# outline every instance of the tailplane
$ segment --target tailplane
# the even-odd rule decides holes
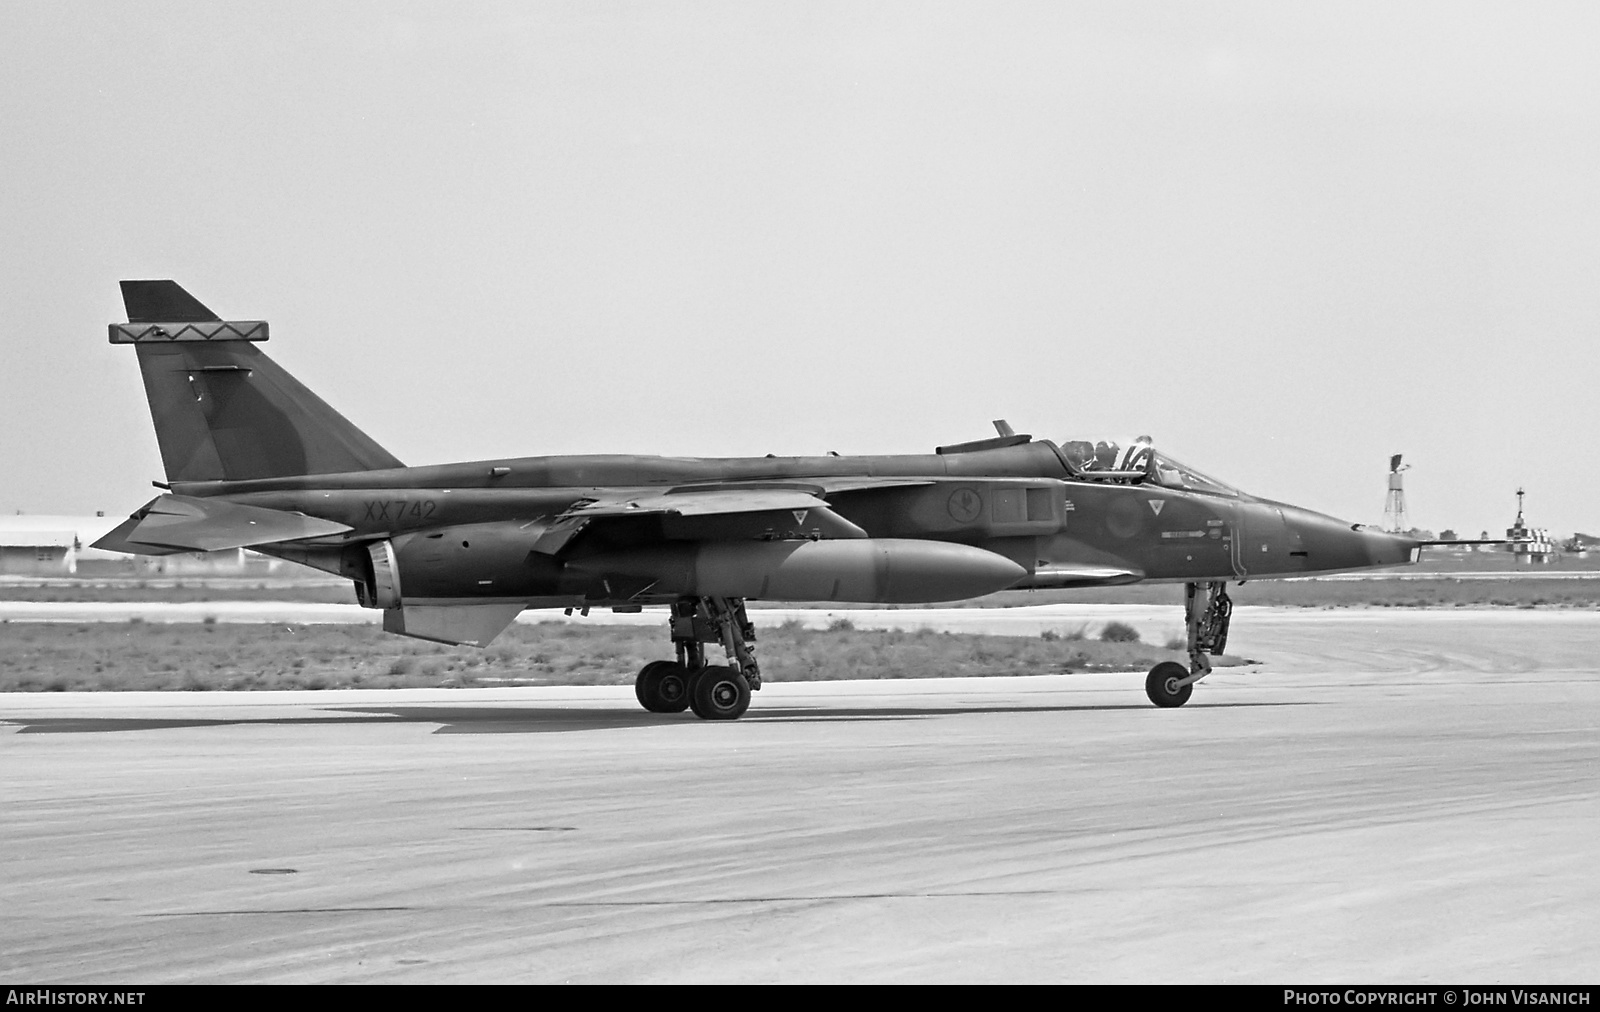
[[[274,362],[255,345],[267,339],[268,327],[264,321],[224,321],[171,280],[137,280],[120,282],[129,323],[109,326],[112,344],[135,344],[168,482],[228,481],[397,468],[403,464]]]

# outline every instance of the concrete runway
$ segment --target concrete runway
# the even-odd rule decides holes
[[[0,694],[0,979],[94,983],[281,981],[1128,981],[1588,983],[1600,975],[1600,736],[1600,614],[1592,612],[1239,609],[1232,647],[1262,664],[1219,670],[1180,711],[1150,708],[1139,675],[769,685],[743,721],[723,725],[643,713],[623,688],[286,693]]]

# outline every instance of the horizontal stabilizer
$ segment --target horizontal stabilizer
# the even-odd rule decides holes
[[[92,545],[99,549],[137,554],[170,554],[176,551],[217,551],[334,535],[353,530],[349,526],[301,514],[216,500],[165,494],[153,500]]]
[[[1114,567],[1063,565],[1057,564],[1040,568],[1014,585],[1011,589],[1066,589],[1121,585],[1139,582],[1144,579],[1144,572]]]

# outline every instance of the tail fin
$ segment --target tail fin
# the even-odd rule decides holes
[[[280,367],[252,343],[268,339],[266,322],[224,322],[172,280],[140,280],[120,282],[130,323],[110,325],[110,342],[135,344],[168,482],[239,480],[396,468],[404,465]]]

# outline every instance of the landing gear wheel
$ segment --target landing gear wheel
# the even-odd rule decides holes
[[[1188,677],[1190,673],[1185,666],[1176,662],[1169,661],[1158,664],[1149,672],[1146,682],[1146,694],[1154,705],[1163,708],[1172,708],[1181,706],[1189,700],[1193,690],[1193,684],[1178,686],[1178,682]]]
[[[642,669],[636,679],[636,698],[647,711],[658,713],[670,713],[681,712],[689,705],[688,676],[682,665],[669,661],[656,661],[648,664]]]
[[[731,720],[742,716],[748,708],[752,696],[748,681],[730,666],[707,666],[690,682],[689,703],[696,715],[707,720]]]
[[[683,712],[690,704],[689,688],[691,679],[687,670],[683,665],[675,662],[664,662],[664,666],[656,672],[656,688],[657,698],[660,708],[657,712],[670,713]]]
[[[667,662],[661,661],[654,661],[646,664],[636,677],[635,685],[636,697],[641,706],[648,711],[657,712],[656,707],[656,673]]]

